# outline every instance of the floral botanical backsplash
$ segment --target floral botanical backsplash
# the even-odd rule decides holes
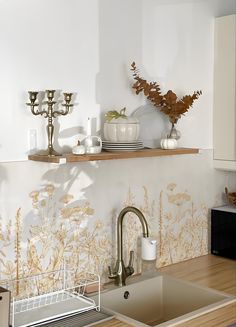
[[[152,262],[141,261],[141,242],[142,228],[139,220],[132,213],[127,213],[124,220],[123,248],[125,265],[128,264],[130,250],[134,250],[134,265],[135,273],[175,263],[208,253],[208,224],[211,207],[224,204],[223,192],[226,185],[230,191],[235,189],[236,173],[216,171],[212,167],[212,151],[204,150],[201,154],[158,158],[146,158],[131,160],[120,160],[64,165],[44,165],[33,162],[12,163],[0,164],[0,186],[1,190],[0,207],[0,283],[7,279],[16,279],[59,269],[65,266],[69,269],[77,270],[78,276],[86,272],[100,274],[102,283],[108,281],[108,266],[114,266],[117,257],[116,240],[116,224],[119,213],[125,206],[131,205],[141,209],[148,223],[150,235],[157,240],[157,260]],[[47,291],[53,281],[49,278],[43,281],[43,291]],[[25,288],[19,284],[19,294],[24,294]],[[28,174],[33,177],[27,179]]]
[[[4,229],[0,217],[0,263],[2,279],[15,279],[58,269],[65,263],[68,268],[78,267],[80,271],[87,271],[97,273],[102,276],[103,281],[107,281],[107,266],[115,261],[116,251],[114,238],[116,234],[116,217],[110,217],[106,220],[94,218],[95,210],[88,201],[75,202],[75,194],[68,194],[58,195],[53,184],[49,184],[40,189],[32,191],[29,195],[32,205],[31,219],[24,217],[24,208],[18,208],[14,218],[9,220]],[[142,204],[137,205],[134,192],[129,188],[123,206],[132,205],[137,207],[144,213],[150,229],[151,235],[157,239],[157,255],[156,266],[160,267],[208,253],[208,209],[205,203],[196,206],[189,192],[181,190],[175,183],[169,183],[160,192],[158,198],[152,199],[147,187],[143,186],[143,197]],[[128,253],[132,248],[135,252],[135,271],[139,272],[142,268],[139,256],[140,246],[137,240],[141,233],[141,228],[139,220],[131,214],[127,214],[124,223],[124,254],[126,262],[128,261]]]
[[[105,234],[100,238],[103,223],[99,220],[93,221],[93,215],[94,211],[87,202],[76,206],[71,206],[70,203],[74,197],[70,194],[66,194],[58,199],[55,194],[55,189],[53,185],[49,185],[38,191],[32,191],[29,195],[32,201],[33,214],[33,218],[31,222],[23,221],[22,216],[22,208],[18,209],[14,220],[9,220],[5,234],[0,227],[0,240],[1,248],[0,252],[1,272],[2,277],[9,279],[19,278],[60,269],[64,263],[69,268],[78,267],[82,270],[85,269],[92,272],[95,270],[101,274],[103,267],[109,258],[108,251],[110,247],[109,241]]]

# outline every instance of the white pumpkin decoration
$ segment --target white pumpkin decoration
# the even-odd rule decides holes
[[[138,140],[140,127],[139,121],[136,117],[126,116],[125,113],[125,108],[120,111],[120,113],[116,111],[110,111],[105,115],[106,119],[103,132],[104,132],[104,139],[108,141],[115,142],[132,142]]]
[[[177,140],[173,138],[164,138],[166,139],[161,139],[161,140],[160,144],[162,149],[176,149],[178,144],[177,145]]]

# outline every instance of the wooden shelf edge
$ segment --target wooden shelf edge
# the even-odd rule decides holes
[[[176,155],[191,154],[195,154],[199,153],[199,148],[179,148],[171,150],[157,149],[145,149],[147,148],[141,150],[128,152],[129,151],[119,152],[109,152],[103,151],[98,154],[85,154],[83,155],[65,154],[62,156],[55,156],[53,157],[37,155],[29,155],[28,158],[30,160],[42,162],[53,163],[64,164],[62,163],[83,162],[91,161],[108,160],[123,159],[142,158],[146,157],[169,156]]]
[[[66,163],[66,159],[64,155],[60,156],[55,156],[49,157],[51,156],[45,156],[34,154],[28,156],[28,160],[41,162],[50,163]]]

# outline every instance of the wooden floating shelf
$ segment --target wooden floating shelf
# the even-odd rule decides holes
[[[53,156],[52,157],[46,156],[37,155],[37,154],[28,156],[29,160],[52,163],[60,163],[58,164],[77,162],[83,162],[103,160],[125,159],[136,158],[152,157],[163,156],[167,156],[187,154],[194,154],[199,153],[199,149],[195,148],[179,148],[171,150],[155,149],[148,149],[146,148],[141,150],[135,151],[109,152],[103,151],[98,154],[86,154],[82,155],[66,154],[57,157]]]

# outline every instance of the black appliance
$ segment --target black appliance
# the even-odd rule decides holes
[[[233,259],[236,259],[236,206],[223,206],[219,207],[213,208],[211,210],[211,253],[217,255]]]

